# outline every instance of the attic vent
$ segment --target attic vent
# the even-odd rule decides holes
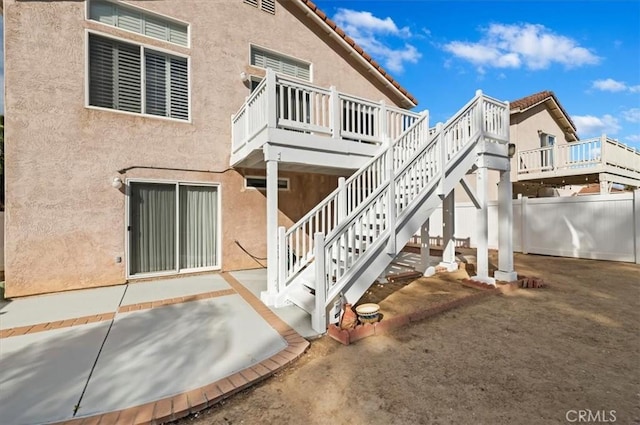
[[[261,10],[271,14],[275,14],[275,0],[243,0],[243,2],[257,8],[260,8]]]
[[[310,81],[310,64],[296,59],[260,48],[255,46],[251,46],[251,65],[262,68],[269,68],[279,73],[301,79],[306,81]]]
[[[261,10],[273,14],[275,14],[275,0],[262,0],[261,3]]]

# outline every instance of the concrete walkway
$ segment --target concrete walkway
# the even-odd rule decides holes
[[[294,326],[311,336],[308,316],[294,307],[279,313],[285,320],[263,305],[256,296],[266,281],[264,270],[233,273],[208,274],[25,298],[0,303],[0,423],[8,425],[67,423],[135,424],[174,420],[207,407],[273,373],[301,355],[309,343],[294,330]]]

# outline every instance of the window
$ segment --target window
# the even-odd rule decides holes
[[[245,188],[253,188],[261,190],[266,190],[267,184],[266,177],[254,176],[247,176],[245,179]],[[289,179],[278,179],[278,190],[289,190]]]
[[[155,51],[145,47],[115,40],[93,34],[89,34],[89,105],[106,108],[185,120],[189,120],[188,59],[183,57],[179,57]]]
[[[219,210],[218,187],[212,186],[170,183],[132,182],[130,186],[129,211],[129,276],[157,273],[179,272],[186,270],[211,269],[219,266]]]
[[[261,10],[271,14],[275,14],[275,0],[244,0],[244,3],[248,4],[254,7],[261,9]]]
[[[262,68],[269,68],[279,73],[308,81],[311,81],[310,64],[296,59],[275,53],[255,46],[251,46],[251,65]]]
[[[541,152],[541,167],[543,170],[550,169],[554,169],[554,154],[553,147],[555,144],[556,139],[554,135],[549,134],[539,131],[540,140]]]
[[[169,42],[183,46],[188,47],[189,43],[188,25],[169,20],[122,4],[103,0],[91,0],[89,6],[89,19],[105,24],[160,40]]]

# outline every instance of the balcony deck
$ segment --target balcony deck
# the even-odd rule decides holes
[[[393,140],[419,118],[420,114],[377,102],[338,92],[335,88],[324,88],[268,71],[266,76],[232,118],[232,149],[230,163],[232,167],[265,168],[265,148],[278,157],[281,170],[327,173],[332,174],[349,174],[359,168],[378,152],[381,146]]]
[[[517,181],[536,181],[547,185],[574,184],[583,184],[587,182],[604,181],[640,187],[640,151],[625,145],[615,140],[603,136],[598,138],[593,138],[567,144],[550,146],[518,152],[517,158]]]

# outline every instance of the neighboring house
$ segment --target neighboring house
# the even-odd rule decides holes
[[[136,278],[208,270],[234,270],[259,266],[242,248],[255,257],[266,257],[265,216],[264,165],[246,160],[231,167],[232,127],[230,120],[270,67],[292,81],[336,90],[398,108],[415,107],[416,100],[309,1],[239,0],[217,1],[109,1],[29,2],[4,0],[6,105],[6,293],[8,297],[117,284]],[[337,186],[337,176],[350,174],[372,155],[374,143],[347,155],[329,152],[326,157],[289,163],[279,171],[280,225],[289,225],[301,217]],[[296,101],[292,88],[280,98],[286,108]]]
[[[611,193],[613,184],[625,185],[631,187],[640,187],[640,152],[604,136],[595,139],[579,140],[576,127],[570,116],[552,91],[542,91],[510,102],[510,141],[515,147],[511,161],[511,180],[513,184],[513,196],[541,197],[562,196],[569,196],[579,191],[583,185],[598,184],[600,193]],[[490,174],[489,199],[497,200],[497,174]],[[456,199],[461,202],[470,200],[459,186],[456,190]]]
[[[512,180],[514,184],[514,194],[533,197],[556,196],[572,192],[565,188],[572,186],[598,184],[600,193],[610,193],[614,184],[640,188],[640,152],[604,135],[591,139],[579,140],[574,123],[553,92],[543,91],[509,103],[511,110],[511,140],[517,147],[512,163]]]

